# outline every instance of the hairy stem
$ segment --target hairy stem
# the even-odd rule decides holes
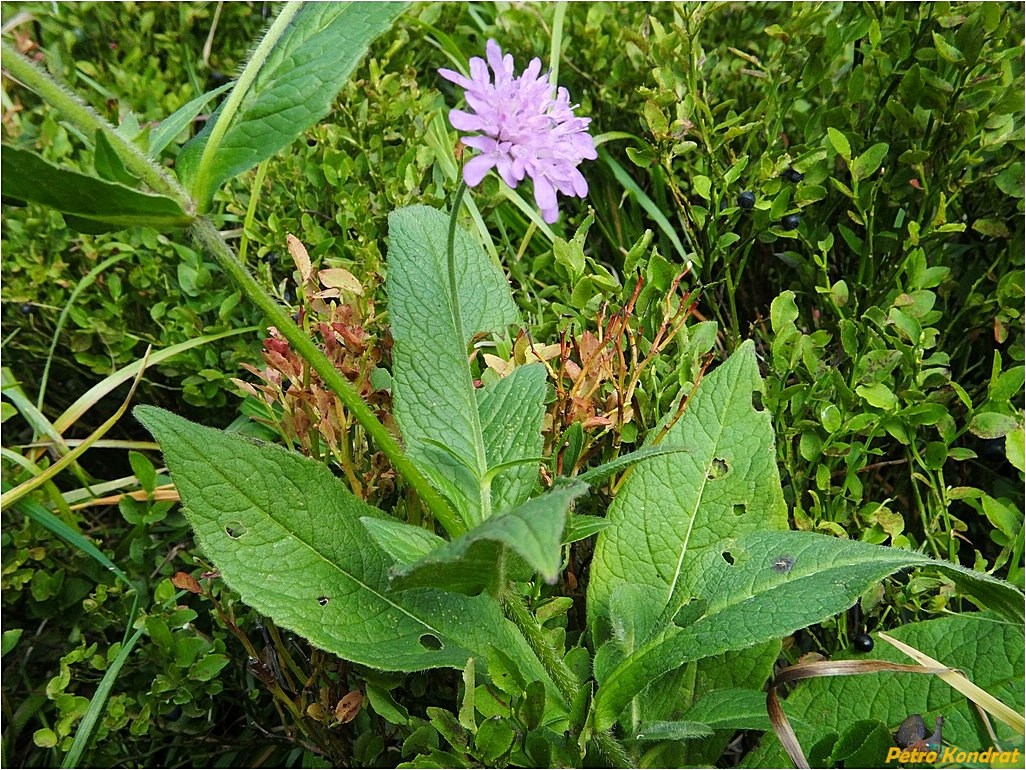
[[[447,242],[447,265],[450,307],[457,338],[464,347],[467,343],[467,337],[464,332],[458,290],[457,271],[455,253],[455,238],[461,204],[468,185],[461,179],[454,195],[450,215]],[[475,473],[479,483],[479,491],[480,515],[478,523],[490,517],[492,512],[490,486],[490,480],[485,478],[488,468],[488,462],[485,454],[483,432],[479,412],[475,409],[471,409],[471,419],[477,466]],[[466,386],[473,389],[473,376],[465,347],[463,359],[466,363]]]
[[[449,288],[451,301],[451,309],[457,334],[462,343],[465,339],[462,326],[461,310],[459,306],[457,279],[454,249],[459,209],[464,195],[467,189],[466,183],[461,179],[452,203],[447,241],[447,261]]]
[[[3,42],[2,47],[2,66],[14,78],[36,93],[47,103],[58,110],[86,136],[91,136],[100,130],[115,148],[126,168],[153,191],[174,198],[188,215],[194,215],[196,208],[195,204],[182,186],[175,179],[147,157],[141,150],[117,132],[115,128],[92,109],[88,104],[54,80],[47,72]]]
[[[568,705],[572,706],[579,694],[580,688],[578,679],[546,637],[544,631],[536,618],[530,611],[513,586],[509,584],[500,598],[506,617],[516,625],[526,639]],[[593,738],[612,766],[618,768],[628,768],[633,766],[627,751],[609,730],[593,733]],[[579,725],[573,727],[580,729]]]
[[[611,730],[594,733],[594,738],[600,750],[615,768],[630,768],[635,766],[622,743],[614,737]]]

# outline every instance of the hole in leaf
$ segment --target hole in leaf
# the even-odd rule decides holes
[[[745,504],[734,504],[733,509],[733,514],[736,516],[742,516],[747,512],[747,508]]]
[[[228,536],[233,539],[238,539],[247,533],[247,528],[242,522],[236,521],[232,521],[225,525],[225,531]]]
[[[788,556],[780,556],[774,559],[771,566],[774,571],[783,574],[790,572],[794,565],[795,561],[794,557]]]
[[[690,625],[701,617],[707,608],[708,602],[691,596],[680,608],[673,618],[673,623],[679,627],[684,628]]]
[[[442,642],[435,636],[431,634],[424,634],[418,639],[421,646],[429,650],[440,650],[443,646]]]
[[[326,606],[330,601],[328,597],[324,596],[320,596],[317,600],[318,604],[322,607]]]
[[[726,461],[721,458],[714,458],[707,472],[707,477],[709,480],[713,480],[721,478],[729,472],[729,467]]]
[[[752,395],[752,404],[755,411],[760,412],[764,411],[764,408],[762,400],[762,394],[757,390],[753,390]]]
[[[727,564],[732,565],[736,562],[732,554],[728,551],[724,551],[721,555],[724,560]]]

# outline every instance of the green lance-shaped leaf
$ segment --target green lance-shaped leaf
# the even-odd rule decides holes
[[[762,531],[787,529],[787,515],[775,461],[774,434],[768,413],[755,408],[754,402],[763,388],[751,342],[745,344],[727,361],[703,378],[681,418],[655,448],[646,447],[642,452],[674,447],[682,450],[640,461],[621,489],[606,515],[611,526],[599,534],[588,593],[589,621],[596,644],[604,641],[608,633],[625,622],[610,605],[612,595],[627,589],[647,606],[644,610],[619,602],[631,612],[662,620],[629,642],[610,643],[603,649],[608,664],[618,663],[671,620],[683,601],[697,595],[689,580],[689,565],[724,538]],[[692,685],[699,682],[761,689],[770,671],[765,650],[754,647],[729,654],[731,668],[744,676],[733,681],[714,677],[722,668],[720,660],[701,660],[655,681],[640,696],[631,715],[636,719],[660,722],[691,703],[697,692]],[[688,746],[688,757],[679,757],[680,762],[713,761],[724,743],[720,738]],[[695,752],[709,752],[711,756],[691,756]]]
[[[929,734],[933,732],[936,716],[943,716],[943,743],[969,752],[989,748],[992,743],[972,702],[935,676],[886,672],[851,676],[818,677],[798,683],[782,705],[803,748],[809,753],[812,747],[831,733],[839,734],[856,720],[880,720],[894,733],[903,720],[915,713],[921,714]],[[1023,626],[989,612],[962,614],[906,625],[887,631],[889,635],[925,653],[950,668],[956,668],[972,682],[1020,714],[1024,708],[1024,665]],[[878,639],[872,653],[850,653],[834,659],[879,660],[903,664],[914,663],[903,652]],[[761,766],[778,766],[787,759],[775,736],[767,735],[763,741]],[[990,719],[1003,749],[1023,748],[1023,737],[996,718]],[[883,766],[883,756],[862,766]]]
[[[362,517],[361,521],[375,542],[398,564],[407,565],[414,563],[433,551],[444,546],[447,541],[427,529],[409,524],[398,520],[369,517]]]
[[[475,389],[468,361],[468,346],[475,333],[497,331],[520,320],[506,278],[470,234],[457,227],[454,248],[457,271],[457,296],[464,335],[458,333],[449,298],[447,243],[449,216],[427,206],[414,206],[393,211],[389,218],[390,249],[387,285],[394,343],[393,394],[395,415],[411,459],[440,473],[465,497],[467,514],[473,524],[525,500],[537,476],[537,463],[526,462],[541,455],[541,424],[544,414],[545,369],[540,363],[519,367],[507,377],[486,388]],[[489,472],[500,465],[505,469],[493,474]]]
[[[167,117],[162,120],[149,137],[147,152],[147,156],[153,159],[158,158],[160,154],[177,136],[188,128],[203,109],[217,96],[233,87],[234,82],[229,82],[194,98]]]
[[[659,446],[688,449],[640,461],[615,498],[606,516],[611,525],[598,536],[588,592],[589,622],[597,641],[603,641],[609,598],[618,585],[627,584],[649,588],[659,614],[676,591],[690,592],[688,584],[678,585],[689,572],[687,567],[702,551],[726,538],[757,531],[787,529],[787,515],[775,461],[774,436],[769,414],[754,408],[753,399],[763,389],[752,343],[747,341],[731,358],[702,379],[683,416],[664,437]]]
[[[177,202],[169,197],[141,192],[119,183],[107,181],[56,166],[34,153],[4,144],[0,160],[4,197],[21,201],[31,201],[52,207],[75,220],[83,220],[91,232],[142,225],[158,228],[187,227],[193,220]]]
[[[931,559],[920,553],[798,532],[763,532],[722,541],[717,548],[707,548],[686,566],[682,581],[690,587],[692,613],[686,600],[674,623],[636,651],[607,676],[596,696],[593,724],[598,731],[611,727],[630,700],[655,678],[687,662],[731,650],[744,649],[822,621],[847,609],[866,589],[900,568],[925,565],[941,570],[975,600],[1020,625],[1023,617],[1023,594],[1011,585],[961,566]]]
[[[529,461],[541,456],[543,445],[542,427],[547,371],[541,363],[517,367],[512,373],[495,383],[477,391],[477,401],[482,423],[482,431],[488,468],[486,476],[493,511],[498,512],[509,510],[528,498],[538,477],[539,463]],[[498,472],[494,469],[501,464],[509,468]],[[494,478],[487,479],[490,471]]]
[[[215,190],[227,180],[251,168],[288,145],[329,112],[332,101],[376,37],[385,32],[405,9],[406,3],[353,2],[287,3],[253,52],[232,90],[203,131],[184,147],[175,166],[183,182],[203,209],[208,205]]]
[[[393,570],[393,585],[397,588],[426,587],[431,586],[473,595],[487,589],[492,594],[498,593],[517,566],[515,555],[549,582],[554,582],[560,567],[562,552],[562,537],[571,502],[587,490],[587,484],[570,483],[555,488],[522,504],[510,511],[495,515],[455,540],[431,552],[412,565],[397,565]],[[512,575],[518,579],[528,579],[529,575]]]
[[[385,514],[357,499],[326,466],[275,446],[199,426],[154,407],[137,407],[135,414],[159,442],[188,516],[204,552],[249,605],[322,648],[349,660],[384,670],[407,671],[438,667],[463,668],[469,656],[484,661],[491,646],[500,646],[520,667],[525,677],[550,681],[516,627],[504,618],[499,604],[489,596],[469,597],[425,588],[395,593],[390,589],[388,571],[393,561],[377,545],[360,522],[360,517],[381,517]]]

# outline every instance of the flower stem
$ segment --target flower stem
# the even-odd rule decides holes
[[[631,760],[626,750],[620,741],[615,738],[610,730],[594,733],[594,739],[602,752],[615,768],[630,768],[636,765]]]
[[[451,302],[451,310],[456,328],[457,336],[461,343],[466,342],[462,326],[461,312],[458,299],[457,279],[454,250],[458,217],[462,199],[467,189],[466,182],[461,179],[454,196],[451,208],[447,242],[447,260],[449,287]]]
[[[508,584],[500,598],[506,617],[516,625],[526,639],[566,702],[571,708],[580,695],[580,685],[578,679],[546,637],[544,630],[536,618],[526,606],[523,599],[512,584]],[[634,766],[625,748],[608,729],[607,731],[592,733],[592,738],[614,768],[628,768]],[[583,725],[572,725],[573,729],[580,730]]]
[[[473,375],[465,347],[469,340],[464,331],[458,290],[457,271],[455,252],[455,239],[462,200],[467,189],[465,181],[461,178],[452,202],[447,241],[447,265],[450,307],[456,335],[460,345],[464,346],[463,357],[465,364],[466,387],[473,389]],[[479,515],[474,523],[485,520],[492,515],[490,480],[487,476],[488,465],[480,416],[476,409],[471,409],[470,417],[473,434],[473,442],[476,449],[476,473],[479,484]]]
[[[403,452],[397,441],[388,431],[352,386],[338,371],[329,359],[295,323],[278,303],[267,294],[227,245],[214,225],[205,218],[199,217],[193,226],[193,233],[208,253],[212,255],[222,269],[249,300],[261,310],[265,316],[320,376],[325,384],[340,398],[347,409],[358,421],[395,468],[415,490],[423,502],[451,536],[463,534],[466,528],[447,502],[408,457]]]

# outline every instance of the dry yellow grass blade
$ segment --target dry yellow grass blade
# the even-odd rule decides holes
[[[924,666],[945,668],[936,675],[985,711],[1021,734],[1026,730],[1026,721],[1023,716],[972,682],[962,674],[947,668],[940,662],[912,647],[884,633],[880,632],[876,635]]]
[[[180,502],[179,494],[172,484],[159,486],[153,490],[152,497],[144,490],[139,490],[111,495],[82,502],[70,506],[70,510],[78,510],[91,507],[111,505],[117,505],[122,498],[128,497],[138,501],[143,502],[151,499],[155,502],[169,501]]]

